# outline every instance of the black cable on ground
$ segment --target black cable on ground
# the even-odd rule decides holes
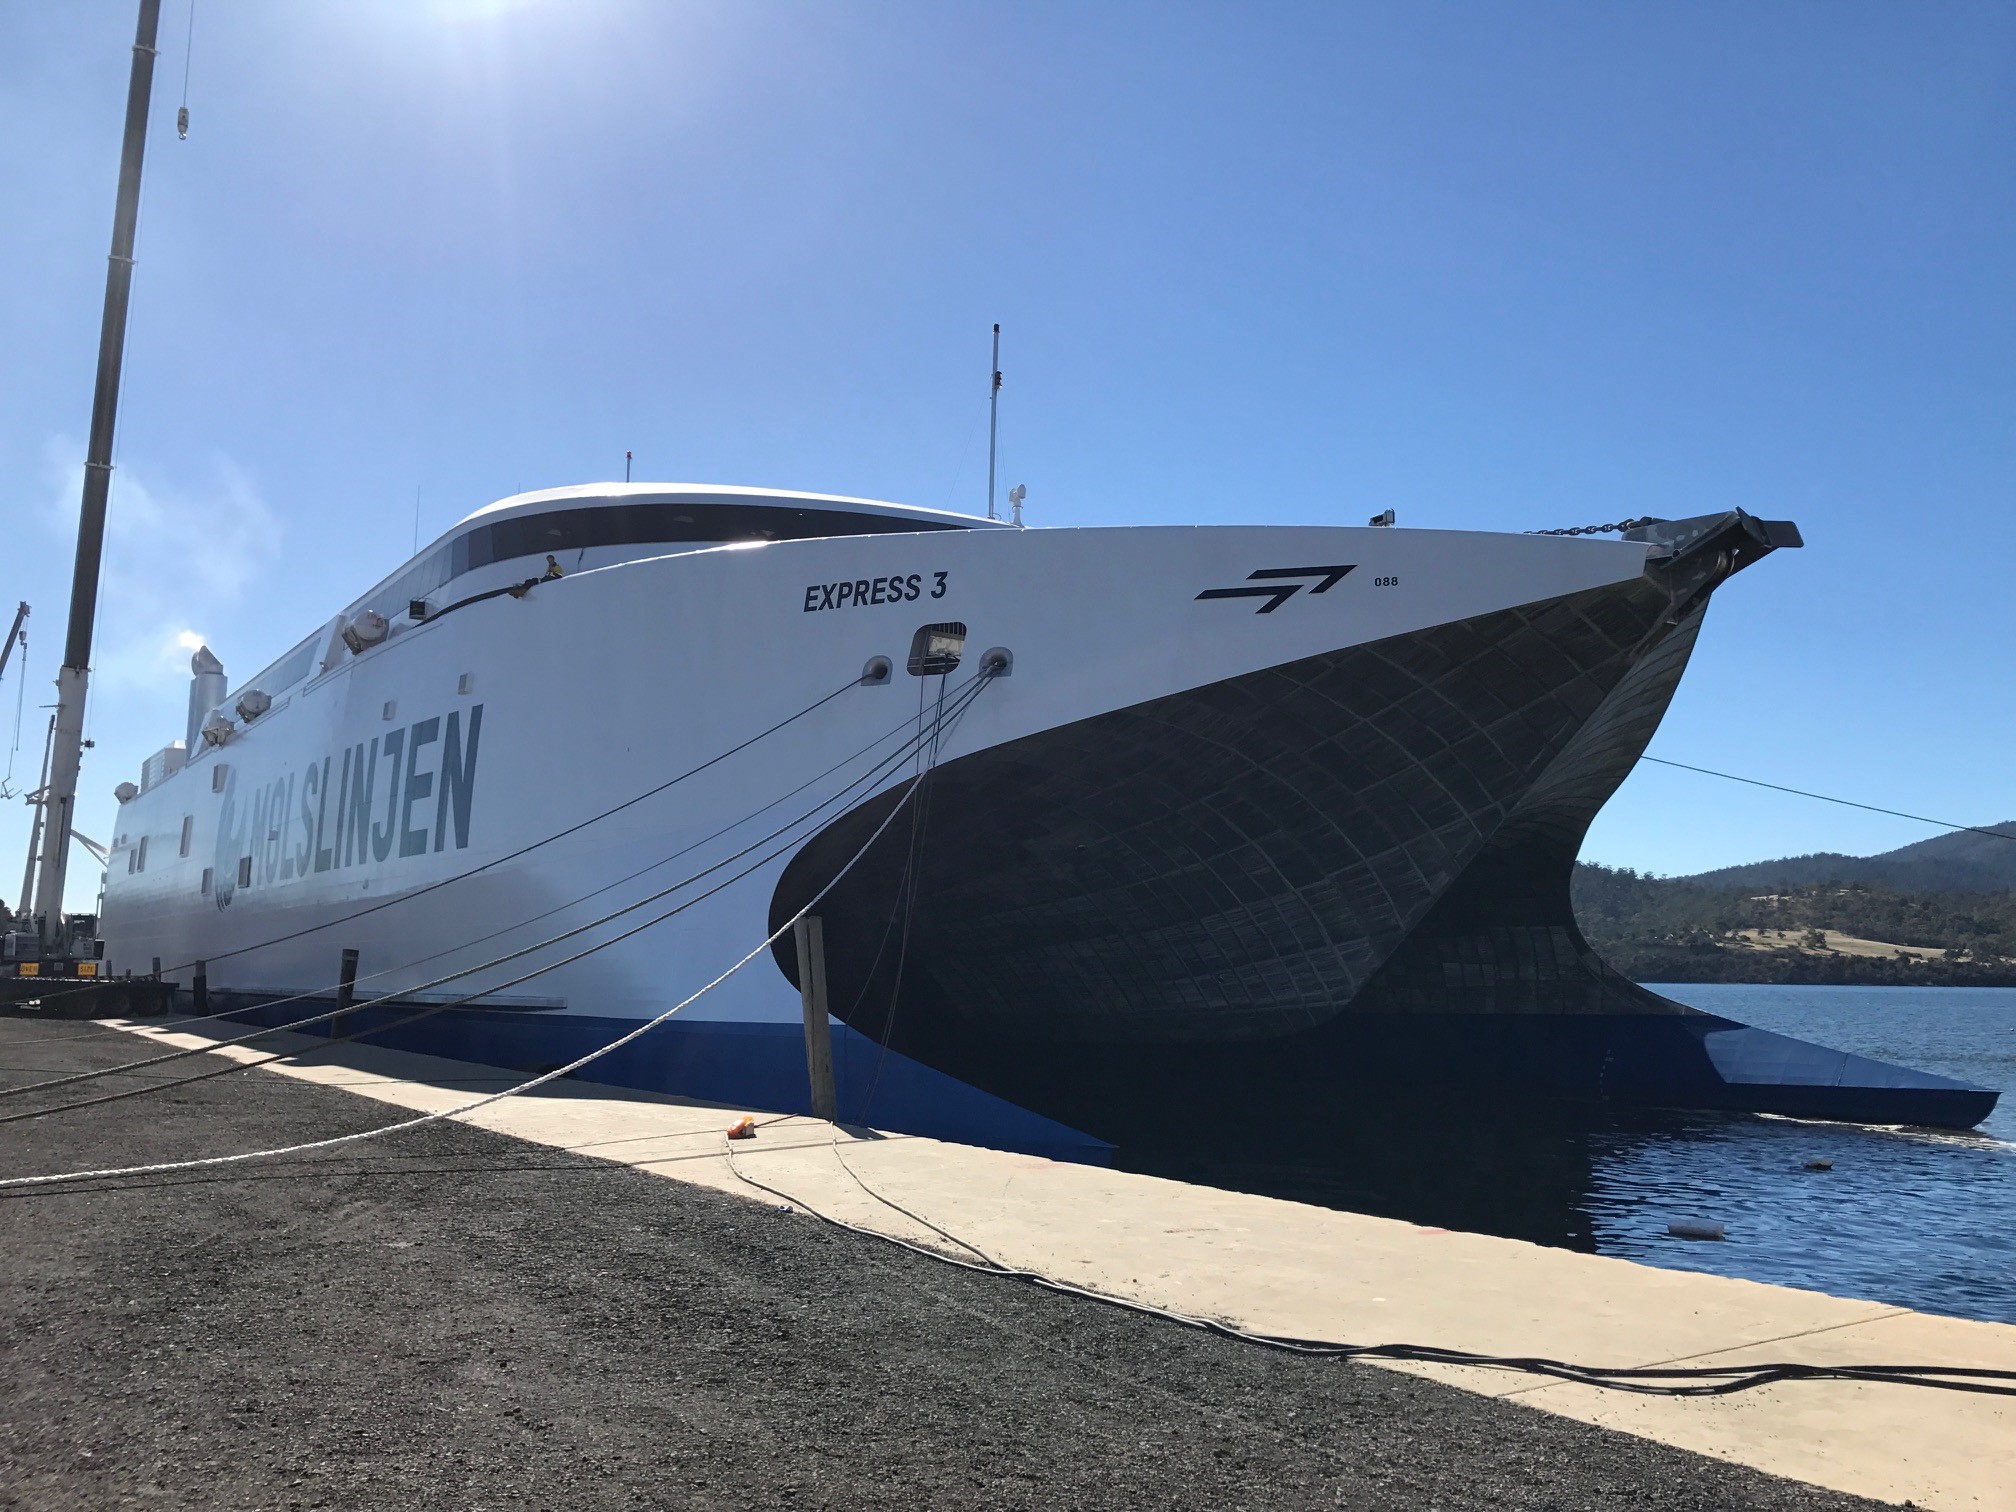
[[[832,1216],[745,1173],[736,1162],[732,1143],[725,1145],[728,1164],[738,1179],[837,1229],[891,1244],[941,1263],[1156,1318],[1251,1345],[1304,1356],[1345,1360],[1389,1360],[1506,1370],[1639,1395],[1678,1397],[1720,1396],[1790,1381],[1847,1380],[2016,1397],[2016,1370],[1922,1365],[1827,1366],[1788,1362],[1723,1366],[1593,1367],[1536,1356],[1500,1356],[1433,1346],[1403,1344],[1355,1345],[1263,1333],[1061,1281],[1037,1271],[1005,1265],[968,1242],[885,1197],[854,1176],[869,1195],[982,1259],[973,1261]]]
[[[514,960],[578,935],[649,905],[729,865],[792,830],[863,785],[878,782],[891,770],[909,758],[911,745],[929,738],[936,733],[940,722],[954,717],[970,704],[984,685],[984,679],[976,677],[965,686],[951,713],[934,722],[930,731],[920,730],[917,738],[876,763],[873,768],[809,810],[716,863],[630,904],[550,937],[501,956],[470,966],[419,985],[341,1008],[276,1025],[263,1026],[246,1034],[199,1047],[186,1048],[149,1058],[9,1088],[0,1088],[0,1097],[50,1089],[146,1068],[172,1061],[209,1053],[217,1049],[248,1042],[272,1034],[299,1030],[337,1017],[409,998],[414,992],[423,991]],[[766,864],[796,842],[792,841],[729,879],[661,917],[666,918],[718,892],[724,887]],[[464,1006],[499,989],[493,986],[456,999],[449,1003],[432,1006],[403,1022],[409,1024],[452,1008]],[[87,1106],[97,1102],[118,1100],[115,1096],[41,1110],[0,1120],[5,1123],[77,1106]],[[358,1037],[391,1026],[381,1025],[374,1028],[357,1031],[345,1039]],[[181,1083],[165,1083],[138,1090],[156,1090]],[[270,1056],[267,1060],[287,1058],[283,1055]],[[139,1095],[137,1090],[119,1096]],[[870,745],[880,744],[885,735]],[[280,999],[284,1003],[296,999]]]

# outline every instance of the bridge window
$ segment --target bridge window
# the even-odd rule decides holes
[[[582,505],[475,525],[419,562],[372,597],[383,604],[403,604],[420,599],[467,572],[499,562],[601,547],[697,545],[811,539],[967,528],[957,522],[806,505],[687,501]]]

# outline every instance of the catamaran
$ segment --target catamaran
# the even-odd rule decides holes
[[[243,1008],[331,995],[346,950],[379,1040],[506,1066],[552,1067],[657,1016],[758,951],[660,1029],[582,1071],[583,1077],[784,1109],[806,1105],[795,914],[819,916],[844,1089],[881,1124],[1014,1143],[1053,1125],[1124,1140],[1181,1111],[1318,1106],[1393,1088],[1601,1100],[1959,1127],[1987,1116],[1995,1093],[1753,1029],[1660,997],[1606,967],[1577,929],[1567,885],[1583,834],[1655,733],[1720,586],[1800,533],[1738,511],[1626,528],[1614,538],[1349,526],[1042,528],[858,498],[711,485],[598,484],[523,494],[476,511],[234,687],[207,649],[196,657],[187,730],[124,785],[101,926],[112,972],[168,969]]]

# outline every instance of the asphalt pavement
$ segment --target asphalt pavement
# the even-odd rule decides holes
[[[0,1508],[387,1508],[1249,1508],[1842,1509],[1877,1505],[1369,1365],[1296,1358],[944,1265],[795,1213],[459,1125],[442,1125],[309,1157],[0,1194]],[[247,1069],[193,1085],[0,1127],[0,1176],[162,1161],[314,1139],[394,1121],[395,1108]],[[0,1085],[133,1060],[155,1048],[103,1026],[0,1018]],[[0,1115],[142,1082],[137,1075],[0,1101]],[[145,1074],[157,1082],[224,1064],[204,1055]]]

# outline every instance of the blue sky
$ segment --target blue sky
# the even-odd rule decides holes
[[[1726,590],[1653,753],[1974,824],[2013,817],[2011,571],[2016,545],[2016,10],[1990,5],[877,5],[202,0],[190,59],[191,138],[175,140],[189,0],[165,0],[81,824],[103,839],[114,785],[181,729],[190,629],[248,674],[409,552],[417,500],[424,534],[515,490],[618,476],[628,447],[642,477],[799,487],[974,509],[983,505],[988,325],[1003,323],[1002,483],[1026,482],[1031,523],[1356,522],[1390,506],[1406,525],[1512,530],[1737,507],[1800,521],[1810,547],[1771,559]],[[0,0],[0,505],[10,541],[0,598],[33,602],[27,712],[12,787],[30,787],[62,634],[134,7]],[[1601,817],[1584,854],[1668,873],[1810,849],[1877,850],[1925,836],[1923,827],[1645,767]],[[28,811],[0,805],[0,897],[14,898]],[[0,728],[11,747],[18,676],[0,682]]]

